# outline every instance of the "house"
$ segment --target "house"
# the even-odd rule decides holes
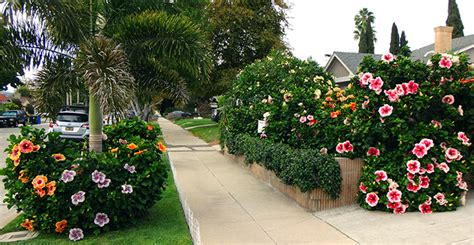
[[[452,39],[452,27],[435,27],[435,43],[423,47],[412,51],[411,60],[420,60],[425,62],[436,52],[447,52],[459,53],[464,52],[470,56],[470,62],[473,63],[474,59],[474,34],[472,35]],[[371,54],[347,52],[334,52],[330,57],[325,67],[325,71],[332,73],[335,78],[335,82],[338,86],[343,88],[347,86],[351,78],[357,75],[358,73],[357,69],[363,58],[368,55],[372,56],[376,60],[380,60],[382,56],[381,54]]]
[[[1,104],[5,103],[9,101],[9,98],[5,95],[1,93],[0,94],[0,104]]]

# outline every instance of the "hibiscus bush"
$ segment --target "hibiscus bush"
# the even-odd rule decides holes
[[[360,75],[352,80],[353,86],[345,92],[357,94],[356,102],[361,108],[349,117],[351,132],[346,138],[351,141],[355,155],[364,157],[365,163],[360,184],[359,201],[362,207],[400,213],[419,210],[423,213],[452,210],[459,206],[462,193],[468,190],[464,177],[473,163],[470,157],[472,128],[472,109],[473,83],[466,82],[472,75],[465,55],[435,54],[427,64],[405,58],[396,59],[388,53],[380,62],[368,57],[359,66]],[[343,154],[344,145],[336,145],[336,151]]]
[[[163,145],[155,139],[150,138],[144,139],[135,137],[129,141],[123,139],[119,141],[120,137],[109,137],[107,145],[115,147],[101,154],[90,153],[80,145],[60,138],[58,133],[45,134],[46,131],[23,126],[20,137],[10,136],[10,145],[6,150],[9,154],[6,163],[6,167],[3,171],[5,175],[4,181],[7,192],[5,200],[9,208],[15,207],[25,217],[20,226],[26,229],[68,234],[71,240],[81,240],[86,232],[97,233],[123,227],[136,222],[145,214],[147,209],[155,204],[165,187],[165,181],[167,177],[167,167],[162,160],[162,152],[166,150]],[[149,129],[145,126],[136,135],[150,135]],[[109,132],[114,132],[114,126],[110,126]],[[125,128],[121,123],[118,130]]]

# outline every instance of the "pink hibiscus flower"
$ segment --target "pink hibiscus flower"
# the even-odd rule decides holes
[[[74,205],[78,205],[80,203],[85,201],[85,194],[87,194],[83,191],[80,191],[76,193],[71,196],[71,200]]]
[[[391,115],[393,110],[393,107],[387,104],[384,104],[383,106],[378,109],[378,111],[381,117],[386,117]]]
[[[421,144],[425,145],[428,151],[430,149],[434,146],[433,140],[425,138],[421,140],[420,143]]]
[[[374,156],[376,157],[380,155],[380,150],[374,147],[370,147],[368,151],[367,152],[367,156]]]
[[[413,180],[414,176],[414,174],[408,172],[407,174],[407,178],[410,180]]]
[[[393,213],[396,214],[403,214],[405,213],[408,206],[408,205],[403,204],[393,210]]]
[[[421,184],[419,184],[421,188],[425,188],[425,189],[429,187],[430,180],[429,177],[425,176],[419,176],[419,183]]]
[[[402,84],[397,84],[395,88],[396,93],[398,96],[402,96],[405,95],[405,89],[404,89]]]
[[[420,165],[421,165],[419,161],[415,160],[411,160],[409,161],[408,161],[406,165],[407,165],[407,171],[412,174],[415,174],[419,172],[420,170]]]
[[[440,122],[436,120],[431,120],[431,122],[434,126],[436,128],[442,128],[442,126],[441,122]]]
[[[343,143],[339,143],[336,147],[336,151],[341,154],[342,153],[346,152],[344,151],[344,147]]]
[[[445,68],[450,69],[452,65],[452,61],[447,57],[443,56],[439,62],[439,66],[442,68]]]
[[[379,198],[376,193],[372,192],[367,194],[365,200],[368,205],[372,207],[375,207],[378,203]]]
[[[102,213],[97,213],[94,220],[94,224],[98,225],[99,227],[103,227],[107,224],[108,224],[110,220],[107,215],[108,214]]]
[[[370,83],[369,88],[375,91],[381,91],[382,87],[384,83],[382,79],[379,77],[376,78],[370,81]]]
[[[467,191],[468,191],[468,186],[466,182],[464,181],[460,182],[459,182],[455,185],[457,186],[461,189]]]
[[[437,203],[440,205],[445,205],[447,204],[447,200],[445,199],[445,195],[442,193],[438,192],[434,197],[435,198]]]
[[[400,202],[397,202],[393,203],[389,203],[386,205],[388,209],[395,209],[401,206],[402,204]]]
[[[382,59],[383,62],[388,63],[392,62],[394,59],[394,55],[390,53],[386,53],[388,54],[384,54],[381,59]]]
[[[410,180],[407,186],[407,190],[415,193],[422,188],[414,182],[415,181]]]
[[[389,202],[396,203],[401,201],[402,193],[402,192],[396,189],[392,189],[394,190],[390,190],[387,194],[387,197]]]
[[[404,95],[408,95],[409,93],[408,87],[408,83],[403,83],[401,84],[403,91],[404,89]]]
[[[78,228],[72,228],[74,229],[70,229],[69,234],[69,239],[73,241],[77,241],[83,239],[84,237],[84,235],[82,229]]]
[[[413,81],[415,80],[412,80],[407,83],[407,93],[410,94],[416,94],[419,86],[416,82]]]
[[[432,213],[431,206],[429,204],[425,203],[424,203],[420,205],[419,206],[418,208],[422,214],[430,214]]]
[[[384,90],[384,94],[388,96],[390,102],[396,102],[399,98],[396,90],[392,89],[393,90]]]
[[[447,95],[442,98],[442,103],[448,104],[451,105],[455,102],[454,96],[452,95]]]
[[[385,171],[381,170],[376,170],[378,171],[375,171],[376,178],[376,182],[384,181],[387,180],[388,177]]]
[[[457,149],[453,148],[447,148],[445,154],[446,158],[450,160],[459,160],[457,159],[461,156],[459,151]]]
[[[434,171],[434,164],[430,164],[432,163],[428,164],[427,164],[426,168],[426,172],[429,174],[433,173]]]
[[[442,163],[437,165],[437,168],[441,170],[446,173],[448,173],[450,169],[448,165],[444,162]]]
[[[417,143],[419,144],[415,144],[415,146],[412,151],[412,154],[416,155],[419,159],[420,158],[424,157],[427,153],[427,147],[423,144]]]
[[[361,86],[365,86],[368,85],[373,78],[373,75],[370,73],[366,73],[362,74],[360,78],[360,82]]]
[[[312,121],[310,120],[314,120],[314,116],[313,115],[309,115],[305,118],[307,118],[307,120]]]
[[[308,119],[304,116],[302,116],[299,118],[299,122],[301,123],[305,123],[307,120]]]
[[[345,152],[351,152],[353,151],[353,147],[350,141],[346,140],[348,141],[346,141],[343,143],[343,147]]]
[[[458,139],[462,141],[464,145],[470,146],[472,144],[469,141],[471,140],[468,138],[464,132],[458,132],[457,136],[458,134],[457,139]]]
[[[363,182],[361,182],[359,186],[359,190],[363,193],[366,193],[367,192],[367,188]]]

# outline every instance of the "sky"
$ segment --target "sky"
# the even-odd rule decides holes
[[[353,39],[353,32],[355,28],[354,17],[360,9],[366,7],[374,14],[375,18],[374,26],[376,33],[375,53],[388,53],[392,26],[395,21],[400,35],[404,29],[411,50],[420,48],[434,42],[434,27],[444,26],[447,18],[448,0],[323,0],[289,0],[291,8],[288,12],[289,28],[286,32],[286,41],[292,49],[294,55],[302,60],[311,57],[317,61],[320,65],[324,66],[328,59],[324,54],[331,54],[335,51],[358,52],[358,41]],[[474,0],[456,0],[464,27],[464,32],[466,36],[474,33]]]

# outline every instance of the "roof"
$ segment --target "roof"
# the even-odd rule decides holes
[[[0,101],[7,101],[8,99],[8,97],[6,95],[2,94],[0,94]]]
[[[452,48],[451,52],[456,52],[464,49],[470,46],[474,45],[474,34],[472,35],[466,36],[453,39],[452,42]],[[427,60],[428,57],[425,57],[426,54],[431,51],[434,51],[434,43],[418,49],[412,51],[411,59],[414,60]]]
[[[381,59],[382,55],[378,54],[361,53],[345,52],[334,52],[327,64],[325,68],[326,70],[332,62],[332,61],[335,57],[339,59],[352,74],[357,74],[357,69],[359,65],[365,56],[371,56],[376,60],[377,60]]]

